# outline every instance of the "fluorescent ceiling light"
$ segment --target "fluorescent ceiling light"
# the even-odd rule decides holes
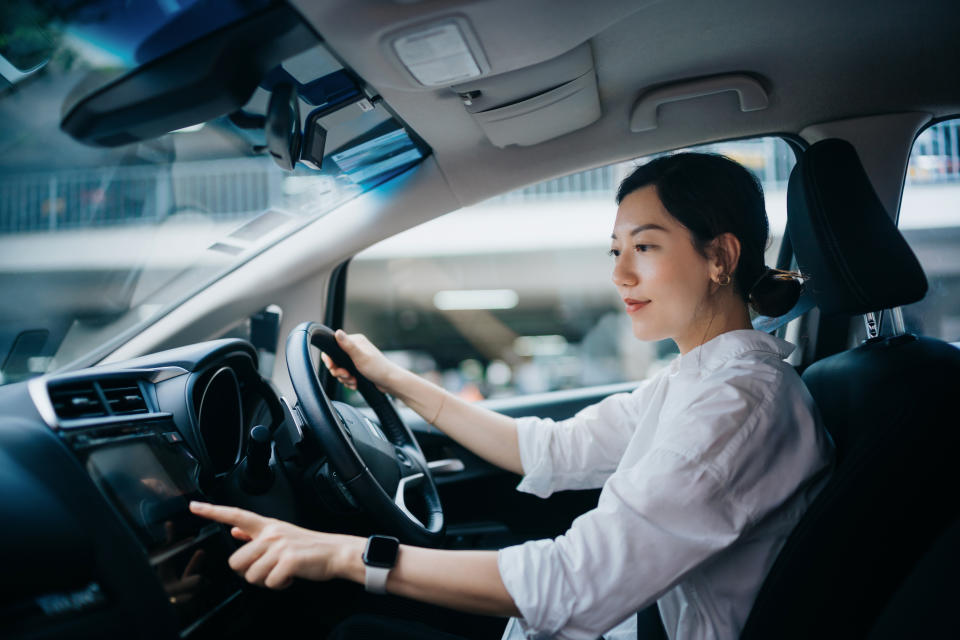
[[[563,354],[567,351],[568,344],[567,340],[561,335],[541,335],[539,336],[522,336],[518,337],[514,340],[513,347],[515,353],[520,356],[558,356]]]
[[[434,24],[420,30],[406,33],[393,41],[394,51],[400,60],[415,79],[425,86],[439,86],[451,84],[480,76],[481,70],[476,58],[469,46],[459,25],[453,21]]]
[[[437,292],[434,297],[434,306],[440,310],[468,310],[491,309],[510,309],[517,306],[519,298],[515,290],[507,289],[496,289],[494,290],[446,290]]]

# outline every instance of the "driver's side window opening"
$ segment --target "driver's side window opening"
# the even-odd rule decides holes
[[[621,180],[637,165],[652,157],[586,171],[533,185],[441,217],[370,247],[351,260],[346,295],[344,329],[363,333],[401,365],[466,398],[476,400],[637,381],[648,377],[675,357],[674,342],[644,343],[635,339],[621,301],[611,281],[612,259],[608,256],[610,231],[616,211],[614,196]],[[690,149],[725,154],[753,171],[763,184],[771,230],[766,264],[775,265],[786,220],[786,186],[796,156],[787,143],[776,137],[713,144]],[[355,394],[347,400],[362,402]]]

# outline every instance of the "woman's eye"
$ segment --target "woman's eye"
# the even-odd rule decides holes
[[[637,244],[636,246],[635,244],[635,249],[640,252],[645,252],[652,248],[653,246],[654,245],[644,244]]]
[[[608,255],[614,257],[618,257],[620,254],[619,250],[613,249],[608,250]]]

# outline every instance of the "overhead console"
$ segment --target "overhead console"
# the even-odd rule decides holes
[[[526,68],[452,87],[462,97],[466,109],[495,146],[504,147],[511,145],[529,146],[554,138],[587,126],[600,118],[601,113],[594,62],[589,42],[584,44],[554,59]]]
[[[451,15],[389,33],[381,41],[381,51],[412,85],[430,88],[448,87],[460,96],[466,110],[496,147],[535,145],[587,126],[600,118],[601,113],[593,55],[588,41],[561,55],[537,64],[493,75],[481,42],[475,34],[469,20],[464,15]]]
[[[504,147],[511,145],[529,146],[552,139],[584,127],[598,120],[601,114],[596,75],[590,44],[585,43],[558,57],[536,65],[452,87],[460,95],[466,109],[495,146]]]

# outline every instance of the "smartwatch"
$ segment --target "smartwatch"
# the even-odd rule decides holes
[[[369,592],[379,594],[386,594],[386,585],[389,572],[395,565],[399,549],[399,540],[394,537],[378,535],[369,536],[362,558],[365,568],[365,589]]]

